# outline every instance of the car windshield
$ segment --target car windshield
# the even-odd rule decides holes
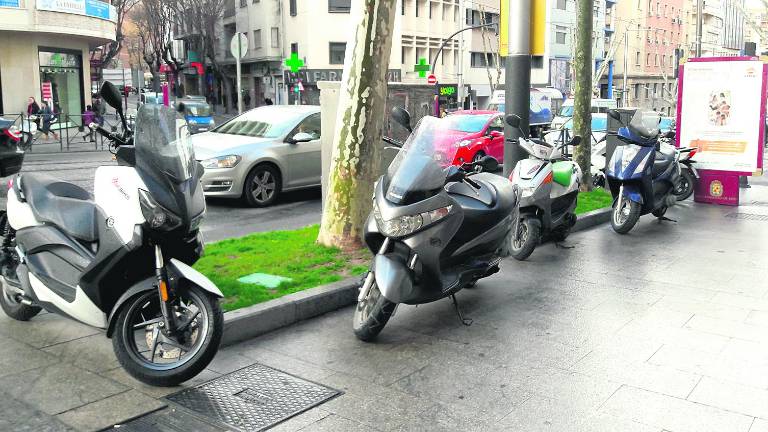
[[[562,106],[559,112],[559,116],[564,117],[572,117],[573,115],[574,106],[572,105],[564,105],[566,106]]]
[[[452,136],[447,135],[451,121],[450,117],[440,118],[425,116],[418,123],[398,154],[388,168],[386,178],[386,198],[390,201],[397,204],[404,204],[415,200],[429,192],[437,190],[443,187],[445,182],[445,175],[443,168],[451,164],[454,159],[459,148],[458,142],[462,139],[463,134],[455,131]]]
[[[213,132],[224,134],[228,134],[246,136],[260,138],[277,138],[285,134],[297,124],[297,122],[307,114],[281,109],[273,109],[269,107],[260,107],[247,112],[229,121],[214,129]]]
[[[492,115],[491,114],[479,115],[463,115],[459,114],[457,115],[450,115],[444,118],[447,120],[443,126],[443,127],[450,130],[459,131],[469,133],[475,133],[481,131]]]
[[[211,110],[209,105],[205,104],[185,104],[186,114],[193,117],[207,117],[211,116]]]
[[[184,120],[179,118],[176,110],[164,105],[145,104],[139,108],[135,123],[134,141],[137,164],[152,167],[156,170],[171,177],[179,183],[191,178],[195,163],[194,151],[188,134],[184,130]]]

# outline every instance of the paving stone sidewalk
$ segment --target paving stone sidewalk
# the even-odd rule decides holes
[[[458,298],[474,325],[462,326],[447,300],[417,307],[402,306],[375,344],[360,343],[351,333],[351,307],[222,350],[207,370],[187,386],[198,384],[257,362],[344,391],[343,395],[276,426],[277,431],[461,430],[466,431],[768,431],[768,253],[768,181],[758,180],[743,194],[740,208],[701,205],[688,201],[668,212],[678,223],[660,223],[645,215],[630,235],[618,236],[606,225],[572,235],[569,249],[541,246],[527,262],[504,261],[500,273],[459,294]],[[145,430],[216,430],[220,427],[198,419],[161,398],[180,389],[159,389],[136,383],[118,367],[108,340],[97,331],[46,313],[25,324],[0,318],[0,430],[96,430],[158,409],[162,410],[143,419]]]

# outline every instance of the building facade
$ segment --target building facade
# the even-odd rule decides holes
[[[745,20],[743,12],[745,5],[745,0],[703,0],[702,19],[701,57],[712,57],[737,56],[741,54],[744,47]],[[685,0],[685,18],[686,26],[684,48],[687,56],[693,57],[696,53],[697,0]]]
[[[35,97],[37,101],[48,99],[64,114],[80,115],[86,106],[91,103],[91,75],[89,57],[90,51],[115,39],[116,11],[110,4],[95,0],[74,1],[54,0],[5,0],[0,3],[0,82],[0,112],[9,116],[26,111],[28,97]]]

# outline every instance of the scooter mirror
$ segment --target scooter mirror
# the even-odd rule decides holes
[[[505,120],[508,125],[514,128],[520,128],[521,123],[521,119],[518,115],[514,114],[510,114],[505,117]]]
[[[577,146],[581,143],[582,139],[580,136],[577,135],[573,137],[568,144],[570,146]]]
[[[458,166],[450,165],[446,170],[446,178],[445,183],[455,182],[460,181],[464,179],[466,175],[464,171],[462,171]]]
[[[491,156],[486,155],[479,160],[477,164],[482,167],[482,172],[496,172],[499,168],[499,163],[497,159]]]
[[[411,117],[408,111],[403,108],[399,107],[394,107],[391,112],[391,116],[393,120],[402,126],[410,132],[412,132],[411,121]]]
[[[119,112],[122,112],[122,97],[118,89],[109,81],[105,81],[102,86],[100,92],[101,97],[106,103]]]
[[[613,119],[621,122],[621,117],[620,113],[617,110],[613,109],[609,109],[607,113],[609,117],[610,117]]]

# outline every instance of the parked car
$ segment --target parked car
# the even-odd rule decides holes
[[[504,127],[503,114],[497,111],[467,110],[451,112],[447,117],[450,121],[446,122],[447,129],[441,131],[441,136],[435,138],[444,146],[451,146],[457,144],[459,148],[454,157],[449,161],[443,161],[449,164],[460,165],[466,162],[478,161],[485,155],[494,156],[501,164],[503,160],[504,146]]]
[[[321,169],[321,119],[319,106],[302,105],[298,106],[272,105],[259,107],[246,112],[207,132],[192,136],[196,156],[205,169],[202,182],[205,195],[229,198],[241,198],[248,204],[255,207],[272,205],[282,192],[320,185]]]
[[[163,100],[163,94],[160,92],[154,92],[148,91],[150,92],[144,92],[140,94],[139,103],[142,104],[148,103],[149,104],[162,104]]]
[[[190,134],[195,134],[211,130],[215,125],[210,105],[203,100],[195,99],[188,99],[179,101],[184,104],[184,116],[188,124]]]

